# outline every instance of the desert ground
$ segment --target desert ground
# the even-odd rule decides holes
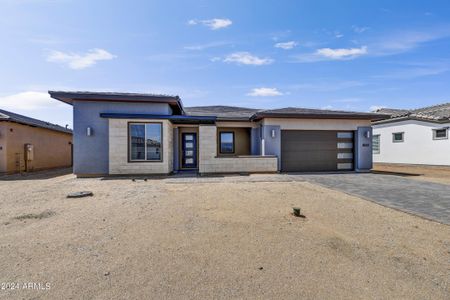
[[[292,299],[450,299],[450,227],[395,210],[352,196],[305,182],[278,182],[270,180],[270,175],[253,175],[243,179],[239,176],[209,179],[159,178],[133,181],[129,178],[91,179],[76,179],[73,175],[54,174],[49,175],[0,177],[0,283],[41,283],[42,289],[0,289],[0,298],[11,299],[202,299],[209,298]],[[72,199],[66,198],[67,193],[86,190],[94,192],[94,197]],[[293,217],[292,206],[299,206],[306,218]]]
[[[392,164],[378,163],[374,165],[374,171],[383,172],[389,172],[403,174],[403,176],[407,176],[408,178],[413,179],[432,182],[450,185],[450,167],[446,166],[428,166],[414,165]]]

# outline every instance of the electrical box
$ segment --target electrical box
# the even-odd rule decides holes
[[[33,161],[34,159],[34,146],[31,144],[25,144],[24,155],[25,153],[25,161]]]

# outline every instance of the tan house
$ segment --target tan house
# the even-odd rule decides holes
[[[70,167],[72,164],[72,130],[43,121],[31,118],[0,109],[0,174],[5,173],[15,173],[63,167]]]

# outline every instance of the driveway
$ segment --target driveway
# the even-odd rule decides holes
[[[450,185],[418,181],[394,175],[374,174],[315,174],[287,175],[293,177],[334,189],[365,198],[386,206],[407,212],[450,225]]]

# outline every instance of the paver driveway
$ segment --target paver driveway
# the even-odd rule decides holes
[[[393,175],[375,174],[370,173],[366,174],[317,174],[287,175],[294,177],[331,188],[372,200],[383,205],[401,210],[443,223],[450,225],[450,185],[426,182],[415,180]]]

